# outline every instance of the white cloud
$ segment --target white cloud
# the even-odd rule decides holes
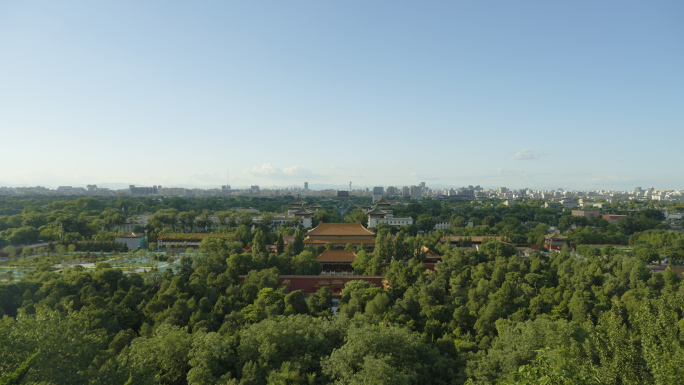
[[[522,149],[512,156],[511,155],[510,159],[515,160],[532,160],[540,157],[541,155],[532,150],[528,149]]]
[[[291,166],[283,169],[283,173],[286,175],[292,176],[301,175],[304,171],[301,167],[297,166]]]
[[[258,176],[262,177],[267,176],[271,176],[276,174],[282,172],[282,171],[273,167],[270,163],[266,163],[259,167],[256,166],[250,169],[244,170],[244,172],[253,176]]]
[[[313,176],[313,174],[310,170],[302,168],[298,166],[291,166],[283,169],[283,174],[286,175],[290,177],[309,177]]]
[[[295,165],[283,168],[282,169],[274,166],[270,163],[266,163],[259,167],[257,166],[244,170],[244,173],[256,177],[274,179],[279,179],[302,178],[315,176],[310,170]]]

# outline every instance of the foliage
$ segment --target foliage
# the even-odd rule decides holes
[[[684,254],[684,239],[679,233],[662,228],[660,211],[630,202],[633,214],[616,227],[597,220],[576,219],[559,209],[544,209],[539,199],[507,207],[494,201],[415,201],[394,205],[395,215],[421,219],[418,227],[398,229],[379,226],[375,250],[356,250],[355,273],[385,277],[381,285],[356,279],[346,284],[338,299],[326,285],[310,295],[281,286],[281,275],[321,273],[317,249],[304,247],[305,231],[283,228],[276,234],[246,212],[231,211],[236,207],[254,207],[264,212],[279,212],[292,197],[271,200],[232,198],[166,198],[157,200],[141,197],[76,199],[75,198],[0,198],[0,244],[11,260],[1,262],[0,303],[0,381],[23,375],[23,383],[181,384],[354,383],[393,384],[431,383],[476,384],[508,383],[663,384],[678,383],[683,376],[684,289],[675,271]],[[162,233],[239,234],[240,241],[207,235],[198,250],[180,259],[172,253],[156,255],[155,260],[179,261],[173,268],[141,274],[114,268],[111,263],[99,262],[94,269],[74,268],[56,272],[61,261],[87,257],[77,251],[119,247],[112,242],[117,227],[128,219],[121,213],[152,215],[145,229],[153,240]],[[577,248],[519,258],[516,248],[540,242],[551,226],[561,226]],[[36,252],[20,251],[18,241],[37,236],[46,241],[58,241],[60,223],[70,243],[51,243]],[[326,212],[317,216],[318,221],[336,220],[338,212],[333,202],[321,201]],[[474,236],[508,236],[510,244],[489,239],[477,248],[468,243]],[[456,247],[439,242],[443,235],[462,235],[465,243]],[[431,232],[431,221],[452,219],[451,229]],[[426,249],[440,254],[442,260],[433,267],[424,263]],[[655,273],[648,262],[668,259],[672,268]],[[607,241],[632,247],[606,247],[581,245]],[[345,221],[364,221],[358,211],[348,210]],[[207,224],[211,215],[218,216],[218,227]],[[628,212],[620,204],[609,207],[614,212]],[[17,265],[24,266],[24,274],[11,275]],[[336,316],[331,315],[334,300],[339,304]],[[73,243],[77,254],[64,254]],[[283,237],[295,234],[293,243]]]

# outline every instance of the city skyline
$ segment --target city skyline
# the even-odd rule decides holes
[[[75,181],[78,183],[62,183],[58,180],[54,183],[20,183],[14,184],[0,182],[0,187],[16,188],[37,186],[55,189],[61,186],[85,187],[89,185],[93,185],[115,189],[126,189],[130,186],[155,186],[208,189],[220,188],[227,185],[241,189],[256,185],[262,188],[274,189],[285,188],[304,189],[304,183],[308,183],[309,190],[337,189],[342,190],[348,190],[349,182],[352,182],[352,188],[372,188],[378,186],[386,187],[391,186],[400,188],[419,184],[424,181],[428,187],[441,188],[460,188],[470,186],[480,186],[486,189],[496,189],[500,187],[505,187],[513,189],[554,190],[558,189],[584,191],[630,191],[637,187],[648,188],[652,187],[658,190],[684,190],[684,188],[675,183],[671,186],[665,185],[650,185],[646,183],[637,183],[644,180],[626,180],[619,183],[604,183],[598,181],[581,186],[573,186],[569,184],[545,184],[541,183],[537,185],[520,183],[513,180],[513,184],[477,182],[477,177],[472,178],[473,182],[450,183],[434,182],[435,178],[408,178],[404,182],[398,181],[391,183],[360,183],[353,181],[328,181],[330,183],[317,182],[313,179],[303,179],[298,183],[289,183],[285,180],[278,184],[278,180],[271,181],[264,179],[253,180],[253,183],[234,183],[233,178],[222,180],[217,176],[213,184],[211,178],[206,178],[206,183],[163,183],[157,178],[151,178],[156,183],[141,181],[116,182],[100,181]],[[482,180],[492,180],[485,176]]]
[[[668,188],[656,188],[652,186],[634,186],[629,189],[577,189],[560,186],[549,188],[536,188],[512,186],[460,185],[444,185],[440,184],[430,185],[424,182],[414,184],[372,185],[336,184],[313,184],[305,182],[301,185],[253,185],[245,186],[229,185],[205,186],[183,185],[152,185],[109,183],[96,183],[84,185],[70,185],[48,186],[43,185],[29,186],[6,186],[0,185],[0,195],[6,194],[8,188],[26,192],[32,189],[44,189],[55,192],[64,191],[78,195],[87,191],[87,195],[97,195],[97,191],[110,193],[119,192],[127,192],[134,189],[143,190],[156,189],[149,195],[177,195],[173,193],[167,193],[171,190],[200,191],[210,192],[217,191],[223,195],[228,192],[244,194],[252,191],[272,193],[279,191],[278,195],[294,193],[299,194],[305,194],[330,191],[350,191],[359,192],[364,191],[372,195],[404,195],[401,190],[417,187],[421,188],[423,195],[429,191],[433,195],[440,195],[440,192],[465,190],[480,191],[493,191],[502,190],[520,192],[528,191],[541,192],[563,191],[576,193],[595,192],[631,193],[652,191],[661,192],[674,192],[677,196],[684,195],[684,189]],[[382,192],[375,191],[382,188]],[[160,189],[158,194],[155,190]]]
[[[57,3],[4,2],[0,7],[0,45],[5,57],[0,66],[0,138],[5,145],[0,170],[0,186],[45,186],[102,184],[216,187],[228,183],[234,186],[346,185],[350,181],[359,186],[398,185],[468,186],[628,190],[636,186],[684,189],[681,147],[684,137],[684,75],[681,71],[684,3],[672,1],[649,3],[602,2],[598,4],[531,2],[450,3],[416,4],[411,2],[279,3],[206,3],[203,7],[180,3],[87,3],[68,1]]]

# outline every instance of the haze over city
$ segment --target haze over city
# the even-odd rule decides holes
[[[681,144],[684,140],[683,3],[675,1],[641,2],[431,2],[208,2],[200,4],[179,2],[9,2],[0,5],[0,140],[3,145],[0,186],[144,185],[215,187],[228,183],[234,186],[300,186],[307,180],[312,187],[377,186],[395,185],[466,186],[632,190],[635,186],[684,189]]]

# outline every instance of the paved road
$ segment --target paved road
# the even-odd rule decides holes
[[[20,248],[27,247],[36,248],[43,247],[47,247],[48,243],[39,243],[35,244],[20,246],[16,246],[17,248],[22,247]]]
[[[346,210],[344,206],[345,205],[341,205],[339,209],[340,217],[341,222],[344,222],[344,217]]]

